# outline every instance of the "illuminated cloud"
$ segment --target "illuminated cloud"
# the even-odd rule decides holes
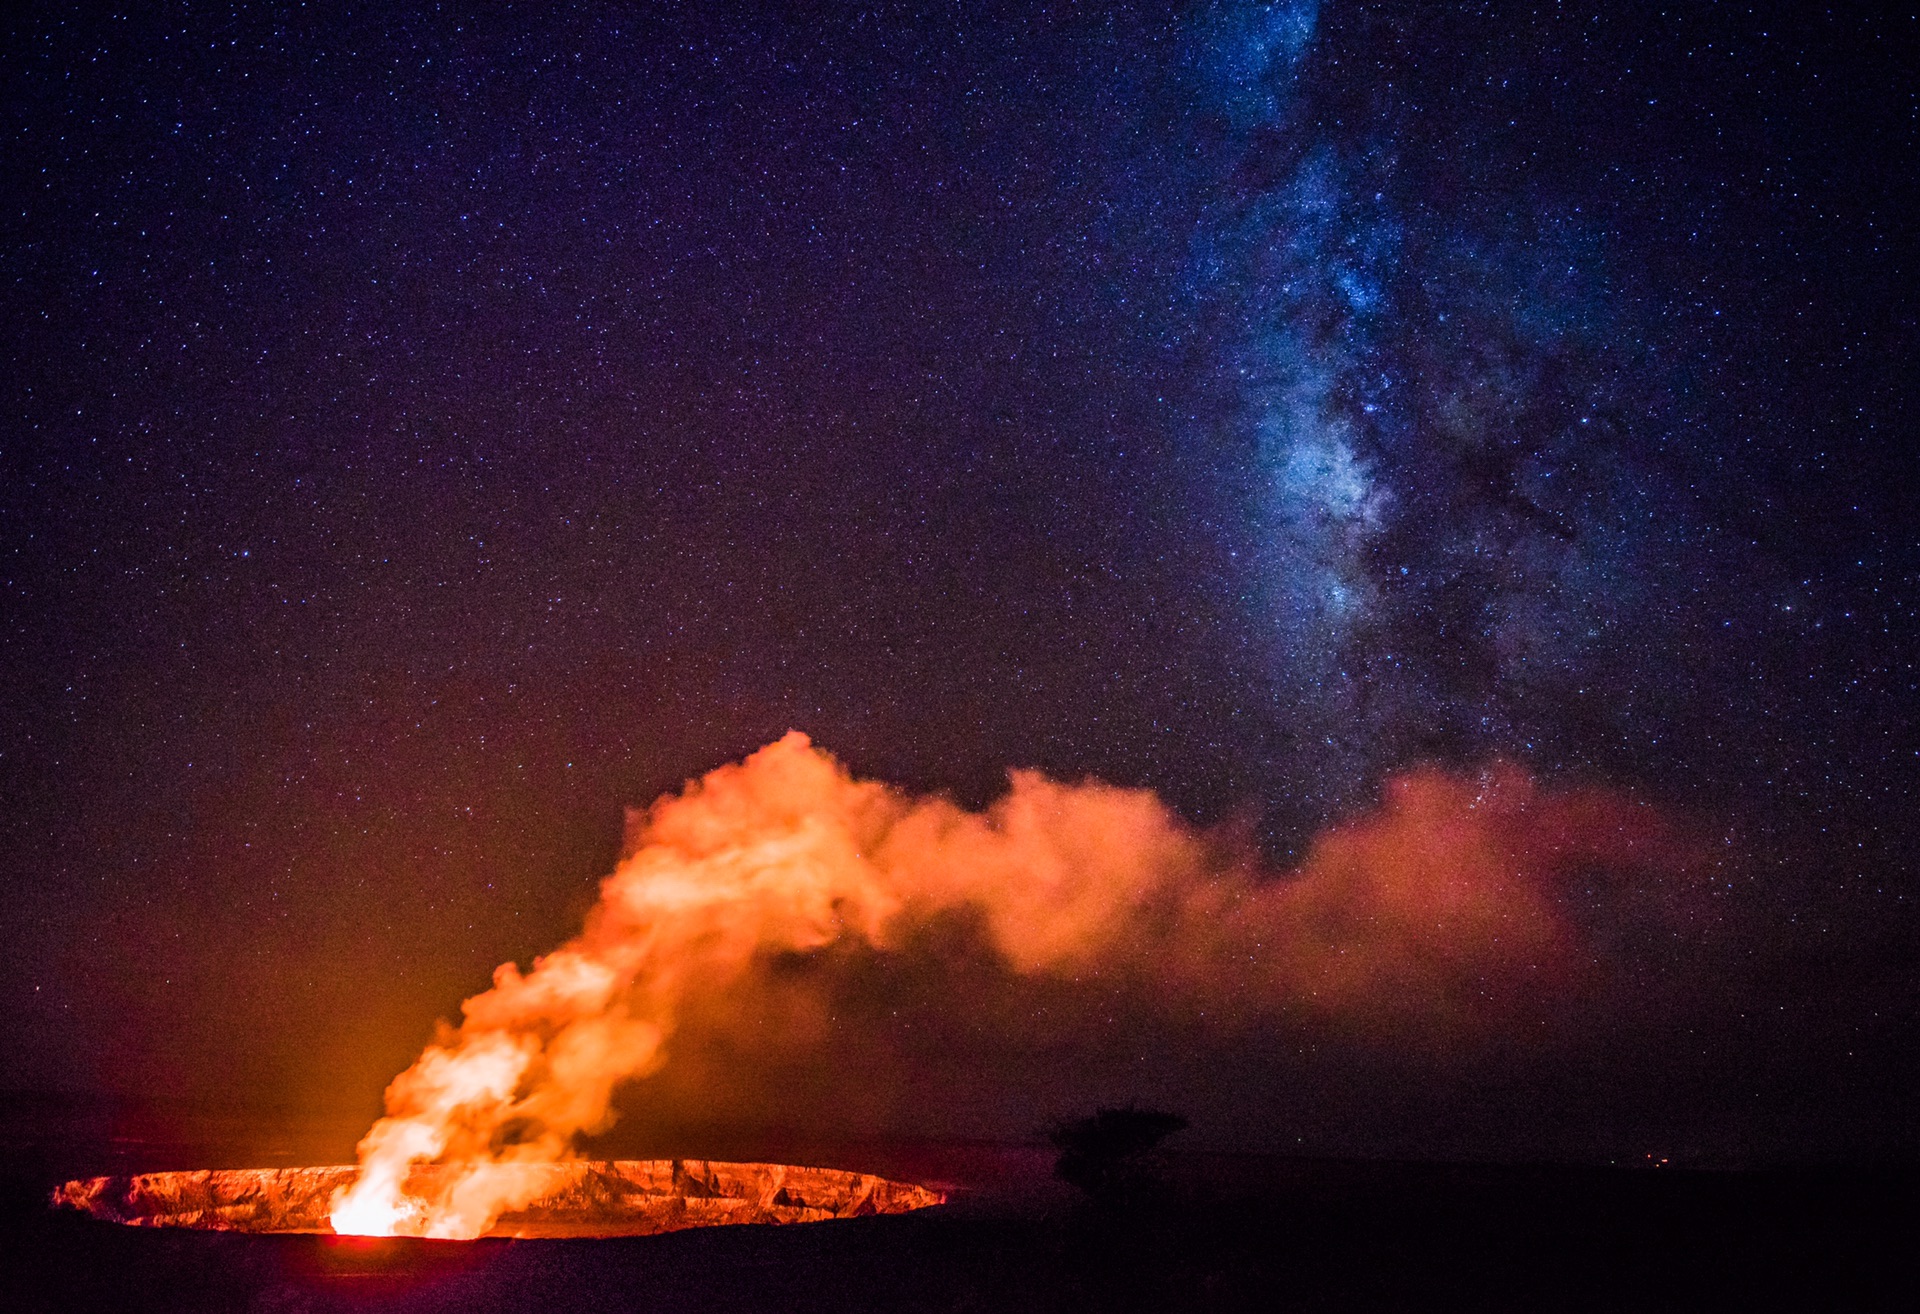
[[[512,1166],[567,1157],[577,1137],[609,1126],[617,1086],[661,1068],[685,1011],[751,1010],[755,966],[771,955],[807,955],[844,944],[909,949],[917,930],[952,910],[971,910],[1008,971],[1030,975],[1099,973],[1149,986],[1164,1008],[1197,1002],[1245,1018],[1290,1008],[1342,1023],[1430,1032],[1495,1024],[1509,996],[1552,988],[1575,963],[1555,889],[1568,874],[1597,867],[1670,870],[1679,860],[1665,827],[1650,810],[1602,790],[1547,791],[1511,767],[1463,777],[1423,771],[1393,781],[1379,810],[1325,833],[1294,872],[1263,872],[1243,850],[1182,823],[1151,793],[1013,772],[1008,793],[981,813],[856,778],[795,732],[735,765],[721,768],[653,806],[577,937],[522,971],[510,962],[388,1091],[388,1113],[362,1141],[363,1178],[336,1203],[337,1230],[473,1237],[522,1200],[529,1177]],[[408,1167],[423,1160],[448,1164],[429,1199],[405,1194]]]

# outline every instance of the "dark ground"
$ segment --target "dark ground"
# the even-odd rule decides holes
[[[0,1302],[8,1310],[332,1311],[337,1310],[778,1310],[1455,1309],[1490,1310],[1913,1309],[1920,1174],[1910,1168],[1804,1168],[1755,1171],[1435,1165],[1172,1154],[1161,1167],[1162,1190],[1122,1207],[1090,1208],[1049,1178],[1044,1148],[937,1147],[843,1150],[844,1165],[956,1185],[954,1204],[919,1214],[785,1228],[721,1228],[621,1240],[450,1243],[249,1236],[125,1228],[48,1211],[44,1193],[78,1158],[16,1143],[7,1166]],[[93,1169],[126,1171],[135,1165],[126,1143],[96,1147]]]

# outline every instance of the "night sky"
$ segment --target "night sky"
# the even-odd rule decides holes
[[[1019,1136],[1080,1098],[1156,1098],[1245,1143],[1483,1149],[1462,1109],[1531,1110],[1545,1142],[1725,1153],[1878,1153],[1915,1143],[1917,684],[1920,21],[1867,7],[1329,4],[771,6],[625,5],[24,7],[0,34],[0,992],[0,1088],[365,1109],[462,997],[571,935],[621,846],[622,812],[798,727],[861,774],[982,804],[1015,766],[1154,789],[1192,823],[1246,828],[1279,867],[1410,766],[1510,763],[1653,801],[1713,859],[1662,929],[1590,892],[1616,982],[1549,1051],[1509,1035],[1436,1086],[1419,1060],[1305,1040],[1174,1043],[1144,1022],[1126,1040],[1184,1052],[1033,1105],[988,1091],[938,1129]]]

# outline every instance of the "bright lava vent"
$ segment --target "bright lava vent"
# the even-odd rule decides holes
[[[484,1236],[520,1238],[637,1236],[712,1225],[809,1222],[911,1211],[944,1202],[943,1192],[856,1172],[775,1164],[676,1159],[525,1164],[493,1168],[524,1175],[524,1206],[501,1215]],[[336,1193],[357,1179],[356,1165],[277,1169],[205,1170],[89,1178],[66,1182],[53,1192],[53,1204],[78,1209],[98,1219],[138,1226],[180,1227],[258,1233],[335,1233],[328,1216]],[[431,1196],[440,1168],[419,1164],[407,1176],[408,1194]]]

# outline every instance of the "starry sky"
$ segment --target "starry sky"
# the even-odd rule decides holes
[[[1916,18],[1784,5],[1217,3],[1180,6],[498,5],[22,6],[0,44],[0,882],[0,1088],[364,1105],[498,961],[526,959],[570,935],[619,850],[623,811],[797,727],[862,773],[980,804],[1019,766],[1152,788],[1193,823],[1246,825],[1281,863],[1411,765],[1509,762],[1656,800],[1721,849],[1706,972],[1637,950],[1667,1029],[1607,1032],[1582,1071],[1681,1074],[1667,1125],[1745,1118],[1762,1148],[1827,1127],[1842,1147],[1912,1144],[1915,1035],[1916,440]],[[1529,1089],[1525,1054],[1506,1055],[1502,1089]]]

